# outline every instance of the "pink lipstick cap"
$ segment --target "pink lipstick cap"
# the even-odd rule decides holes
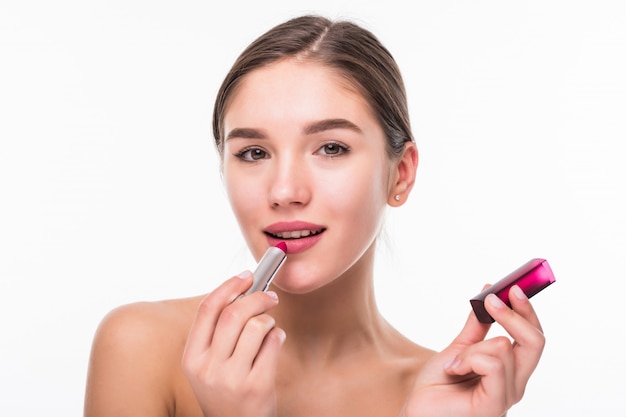
[[[506,304],[510,307],[509,292],[510,288],[514,285],[518,285],[529,299],[530,298],[551,284],[555,282],[555,278],[550,266],[545,259],[536,258],[529,261],[505,277],[471,299],[470,303],[479,321],[485,323],[493,323],[494,319],[488,314],[484,306],[484,300],[488,294],[494,293],[497,296]]]

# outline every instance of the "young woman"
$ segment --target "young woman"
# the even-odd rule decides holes
[[[532,305],[517,286],[510,291],[512,310],[494,296],[487,297],[487,311],[512,336],[485,339],[489,325],[481,324],[471,312],[463,329],[447,348],[438,353],[414,343],[395,330],[378,312],[373,289],[373,271],[376,243],[386,208],[403,205],[412,190],[419,155],[411,132],[402,77],[391,55],[369,31],[349,22],[333,22],[318,16],[300,16],[277,26],[253,42],[239,57],[223,83],[215,103],[213,129],[228,197],[250,250],[258,261],[268,247],[285,241],[289,257],[267,291],[242,296],[253,283],[249,270],[229,279],[207,295],[186,299],[126,305],[112,311],[100,325],[93,344],[85,402],[85,416],[141,415],[148,416],[343,416],[482,416],[501,416],[520,399],[544,348],[544,337]]]

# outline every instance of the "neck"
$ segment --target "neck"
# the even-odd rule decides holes
[[[382,338],[382,333],[387,327],[377,308],[373,287],[374,244],[364,256],[359,263],[329,285],[307,294],[292,294],[277,290],[280,303],[271,313],[276,319],[277,325],[285,330],[287,338],[286,348],[302,361],[311,359],[316,363],[327,361],[349,354],[354,355],[355,351],[372,345]]]

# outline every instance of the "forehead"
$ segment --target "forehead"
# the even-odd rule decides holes
[[[225,126],[227,131],[229,127],[257,119],[291,121],[343,117],[356,123],[371,122],[375,117],[370,105],[352,80],[348,79],[342,72],[318,63],[288,58],[254,70],[244,76],[230,98],[225,114]]]

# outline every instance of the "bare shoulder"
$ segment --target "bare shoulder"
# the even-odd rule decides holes
[[[397,381],[396,392],[408,394],[414,383],[415,379],[424,366],[437,352],[421,345],[412,340],[389,324],[386,330],[385,337],[383,338],[386,342],[381,352],[384,352],[384,360],[380,363],[383,368],[377,371],[382,376],[387,370]],[[403,400],[404,395],[400,395]]]
[[[132,303],[115,308],[104,317],[97,329],[93,341],[89,365],[85,401],[85,416],[94,416],[134,412],[147,415],[171,415],[175,404],[174,393],[176,389],[175,385],[180,381],[180,359],[186,340],[187,335],[199,303],[203,296],[183,299]]]
[[[148,302],[139,302],[125,305],[115,308],[106,315],[98,326],[94,339],[93,348],[104,348],[108,352],[114,352],[122,356],[146,358],[161,356],[168,350],[175,349],[185,342],[186,336],[198,305],[202,297]]]
[[[202,297],[194,297],[192,298],[178,299],[147,302],[139,302],[125,305],[115,308],[104,317],[97,330],[96,339],[105,338],[111,341],[124,342],[123,344],[129,347],[136,344],[140,347],[145,343],[149,343],[164,337],[170,340],[179,333],[187,331]]]
[[[393,341],[392,346],[397,357],[412,363],[409,367],[412,368],[419,368],[435,354],[437,353],[436,351],[418,344],[394,328],[390,326],[390,333],[391,335],[389,339]]]

